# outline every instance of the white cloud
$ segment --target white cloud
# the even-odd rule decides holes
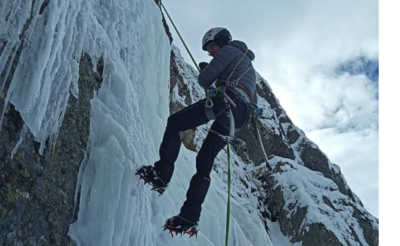
[[[292,120],[306,132],[325,127],[336,127],[342,131],[352,125],[355,130],[370,129],[372,123],[377,131],[378,111],[378,102],[375,98],[376,88],[370,86],[371,82],[364,75],[354,76],[345,75],[338,77],[331,77],[324,74],[314,74],[307,80],[296,79],[286,78],[281,76],[273,80],[280,81],[295,81],[295,83],[281,84],[277,83],[272,89],[279,88],[276,94],[281,101],[283,106]],[[287,104],[299,106],[286,108]]]

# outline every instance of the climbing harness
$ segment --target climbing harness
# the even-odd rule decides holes
[[[212,109],[213,105],[213,103],[210,97],[214,97],[219,94],[223,94],[222,95],[224,99],[222,100],[227,100],[235,109],[237,106],[233,101],[225,92],[226,88],[230,88],[233,90],[230,90],[236,94],[239,93],[245,98],[246,102],[246,103],[251,100],[252,100],[252,97],[249,92],[249,98],[246,98],[246,96],[240,93],[241,92],[235,88],[239,85],[239,81],[252,67],[252,65],[237,79],[230,81],[230,79],[238,66],[243,59],[247,54],[248,52],[248,48],[241,58],[237,63],[229,76],[225,81],[225,86],[220,86],[216,88],[209,88],[206,92],[206,100],[205,104],[206,110],[206,114],[209,119],[215,119],[216,117]],[[232,115],[232,119],[233,117],[232,113],[228,115]],[[228,106],[226,109],[228,110]],[[232,138],[233,140],[233,136],[231,136]]]
[[[231,88],[235,91],[237,92],[238,91],[236,88],[236,87],[241,89],[245,91],[248,94],[249,98],[250,99],[246,101],[250,101],[254,98],[253,97],[250,93],[243,85],[239,84],[239,80],[253,67],[252,65],[238,78],[234,80],[230,81],[230,79],[235,71],[237,67],[245,56],[246,56],[248,52],[248,48],[242,57],[235,66],[228,78],[224,81],[226,87]],[[210,93],[219,93],[219,91],[215,91],[215,89],[208,89],[206,92],[206,104],[205,104],[207,108],[212,108],[213,106],[213,104],[211,100],[212,94],[210,96]]]
[[[248,112],[249,117],[251,121],[250,125],[252,130],[255,134],[257,139],[267,167],[270,171],[270,167],[267,156],[264,146],[263,148],[262,137],[260,136],[263,135],[267,140],[268,136],[267,129],[261,134],[259,129],[263,128],[261,123],[258,117],[260,112],[259,107],[254,103],[246,99],[247,103],[246,104]],[[229,96],[225,94],[226,86],[221,86],[208,91],[211,98],[215,97],[219,95],[223,96],[232,106],[237,107]],[[226,142],[231,142],[235,139],[234,135],[234,131],[232,131],[232,126],[230,126],[230,135],[226,136],[222,135],[215,131],[210,129],[211,132],[215,134],[221,138]],[[247,97],[247,94],[238,90],[236,91],[239,93],[243,93],[242,96]],[[231,120],[233,119],[233,115],[229,111],[228,116],[232,115]],[[214,117],[216,118],[222,113],[219,113]],[[226,109],[228,109],[228,105],[227,107]]]

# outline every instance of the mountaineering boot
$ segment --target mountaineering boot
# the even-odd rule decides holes
[[[187,234],[191,237],[195,235],[197,239],[198,227],[197,229],[198,224],[194,222],[192,222],[180,216],[174,216],[166,220],[164,227],[163,225],[164,230],[169,230],[172,237],[174,232],[177,236],[178,233],[180,233],[182,237],[183,232]]]
[[[149,165],[147,166],[143,166],[138,169],[135,175],[139,175],[140,176],[139,180],[142,179],[144,180],[144,184],[148,183],[153,186],[152,190],[154,190],[159,193],[160,197],[165,191],[167,187],[167,186],[159,177],[153,167],[154,166]]]

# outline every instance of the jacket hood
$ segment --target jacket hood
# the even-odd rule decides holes
[[[244,52],[248,49],[247,45],[243,42],[238,40],[234,40],[232,41],[227,45],[231,45],[234,46],[238,48]],[[253,60],[255,59],[255,54],[249,49],[247,53],[247,57],[248,55],[250,59]]]

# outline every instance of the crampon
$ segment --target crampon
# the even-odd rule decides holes
[[[166,188],[166,184],[158,177],[157,172],[152,168],[154,167],[150,165],[148,166],[143,166],[139,168],[135,174],[140,176],[139,180],[142,179],[144,180],[144,184],[148,184],[152,186],[152,190],[156,191],[159,195],[160,196],[165,192]]]
[[[183,218],[179,216],[174,216],[174,217],[167,219],[164,226],[161,227],[164,228],[164,231],[168,229],[172,237],[175,235],[181,234],[181,237],[183,234],[187,234],[191,237],[195,235],[197,239],[197,235],[198,231],[197,224],[198,223],[194,223]]]

